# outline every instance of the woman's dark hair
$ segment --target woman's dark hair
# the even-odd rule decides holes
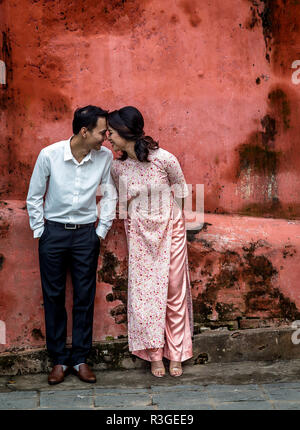
[[[96,106],[89,105],[84,107],[76,109],[74,115],[72,126],[74,135],[78,134],[82,127],[86,127],[90,131],[96,127],[97,123],[99,117],[107,117],[108,112]]]
[[[127,140],[135,141],[134,150],[139,161],[145,161],[149,162],[148,157],[149,153],[149,149],[158,149],[160,145],[149,136],[145,136],[144,129],[144,120],[142,115],[136,107],[127,106],[117,110],[116,110],[108,114],[107,119],[109,125],[118,132],[120,136]],[[126,160],[128,156],[127,151],[123,151],[123,155],[118,159],[122,160]]]

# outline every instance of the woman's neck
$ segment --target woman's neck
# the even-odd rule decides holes
[[[128,142],[128,144],[126,148],[126,151],[128,155],[131,159],[135,159],[136,160],[138,159],[135,152],[134,148],[135,144],[135,142]]]

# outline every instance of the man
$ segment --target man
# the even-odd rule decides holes
[[[106,120],[107,112],[98,107],[91,105],[75,110],[73,122],[73,136],[69,139],[52,144],[42,149],[37,159],[31,179],[27,199],[27,208],[29,215],[30,226],[34,233],[34,238],[39,238],[39,260],[44,303],[46,330],[46,340],[48,352],[52,356],[54,366],[48,378],[49,385],[62,382],[65,376],[72,371],[84,382],[96,382],[96,377],[86,363],[86,359],[92,345],[92,332],[97,263],[100,249],[100,240],[104,239],[112,224],[115,214],[117,195],[110,173],[110,168],[113,157],[112,152],[101,144],[106,138],[107,125]],[[72,349],[66,348],[67,317],[65,306],[65,295],[66,273],[68,265],[70,268],[73,286],[73,316]],[[97,219],[96,193],[99,183],[103,195],[100,202],[100,218],[96,229],[94,224]]]

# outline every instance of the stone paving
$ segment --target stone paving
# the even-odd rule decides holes
[[[83,383],[73,375],[68,376],[64,382],[56,386],[48,386],[47,381],[47,375],[32,375],[0,377],[0,410],[60,410],[162,410],[296,410],[300,410],[300,360],[286,362],[266,363],[231,363],[215,365],[193,366],[185,369],[185,373],[182,378],[155,378],[146,371],[139,370],[123,371],[97,372],[97,383],[92,385]]]
[[[276,384],[255,384],[239,386],[235,385],[179,385],[175,387],[153,386],[147,389],[137,388],[120,389],[116,388],[107,389],[95,388],[83,390],[56,391],[52,390],[39,392],[35,391],[21,391],[5,393],[0,393],[0,409],[5,410],[13,409],[40,410],[52,409],[59,410],[72,410],[76,409],[85,410],[169,410],[300,410],[300,383],[278,383]]]

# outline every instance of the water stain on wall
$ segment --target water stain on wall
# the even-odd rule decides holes
[[[250,9],[250,16],[247,20],[244,26],[247,29],[251,30],[256,27],[258,27],[260,22],[259,17],[257,13],[255,8],[251,6]]]
[[[71,118],[72,114],[72,110],[70,104],[70,99],[63,95],[49,90],[46,95],[41,97],[42,107],[42,114],[45,120],[52,121],[58,121],[64,119],[66,116]]]
[[[245,0],[251,4],[250,9],[250,16],[245,26],[247,29],[252,30],[257,27],[259,20],[261,25],[266,48],[266,60],[271,63],[273,69],[277,74],[286,75],[290,72],[291,65],[294,60],[298,59],[299,54],[300,38],[299,24],[300,22],[300,2],[297,0]]]
[[[253,199],[259,202],[263,201],[267,206],[264,211],[277,209],[278,199],[278,191],[276,175],[278,171],[280,160],[280,152],[269,148],[269,144],[273,143],[276,132],[275,123],[271,117],[264,117],[261,121],[262,126],[266,128],[264,132],[253,132],[249,137],[246,143],[239,145],[236,149],[239,159],[237,171],[237,178],[239,191],[245,199]],[[249,216],[249,202],[246,206],[241,208],[237,213],[247,213]],[[273,125],[269,129],[270,120]],[[266,215],[266,211],[262,214]]]
[[[67,31],[68,32],[79,32],[83,35],[106,34],[104,33],[117,34],[123,34],[128,32],[141,23],[145,6],[151,2],[151,0],[113,0],[109,1],[103,0],[99,0],[96,2],[92,0],[61,0],[60,2],[52,1],[37,1],[33,0],[33,3],[43,7],[43,16],[41,25],[50,29],[54,28],[59,32]]]
[[[291,89],[283,86],[275,85],[270,88],[267,99],[268,109],[266,115],[260,119],[263,131],[253,131],[246,140],[235,149],[237,155],[236,168],[236,179],[238,183],[238,191],[243,199],[247,200],[246,204],[242,205],[237,212],[244,215],[282,217],[289,218],[299,216],[297,202],[283,205],[280,201],[278,191],[277,176],[279,172],[292,170],[297,164],[297,153],[295,136],[300,125],[294,120],[293,110],[297,112],[296,98]],[[280,149],[276,149],[276,141],[285,137],[285,146],[283,150],[281,142]]]
[[[293,302],[280,291],[278,272],[268,257],[264,253],[265,244],[258,241],[243,247],[242,255],[234,251],[217,252],[212,249],[198,250],[196,260],[192,261],[195,250],[191,244],[188,245],[194,301],[194,307],[195,321],[207,323],[213,320],[224,321],[232,321],[243,317],[248,318],[258,317],[266,320],[274,318],[293,320],[300,318],[300,311]]]
[[[3,254],[0,254],[0,270],[2,270],[4,261],[5,261],[5,258]]]
[[[198,2],[195,0],[183,0],[178,4],[187,16],[189,20],[190,25],[193,27],[197,27],[201,24],[201,19],[197,10],[198,8]]]
[[[175,14],[173,14],[170,19],[170,21],[172,24],[176,24],[180,22],[179,17]]]
[[[290,120],[291,110],[290,101],[287,95],[282,88],[278,87],[268,93],[268,98],[269,104],[275,116],[280,119],[284,127],[284,131],[290,128]]]
[[[269,180],[276,174],[279,164],[279,155],[280,153],[263,147],[259,145],[259,140],[261,144],[261,137],[260,133],[255,133],[249,137],[249,141],[251,142],[240,145],[238,149],[239,153],[239,169],[237,173],[238,177],[240,177],[244,171],[251,171],[251,173],[256,173],[260,174],[264,176]]]

